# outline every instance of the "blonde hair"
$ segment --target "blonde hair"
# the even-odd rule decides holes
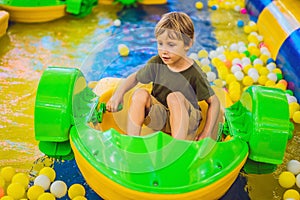
[[[165,14],[164,14],[160,20],[156,25],[155,30],[155,36],[156,38],[160,35],[167,31],[168,35],[169,38],[174,39],[179,39],[184,41],[185,46],[189,46],[192,41],[193,43],[194,35],[194,25],[190,17],[186,14],[182,12],[170,12]]]

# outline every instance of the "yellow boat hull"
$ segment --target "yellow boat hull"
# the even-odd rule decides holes
[[[65,8],[66,10],[66,5],[47,6],[37,7],[21,7],[4,5],[0,5],[0,8],[6,10],[10,15],[10,20],[12,21],[26,23],[35,23],[52,21],[63,17],[66,15]]]

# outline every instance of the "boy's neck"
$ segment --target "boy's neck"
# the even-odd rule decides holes
[[[179,60],[179,61],[171,65],[167,65],[170,70],[174,72],[180,72],[185,70],[192,66],[194,62],[194,60],[188,57],[186,57]]]

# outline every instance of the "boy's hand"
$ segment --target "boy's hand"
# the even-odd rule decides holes
[[[122,104],[118,101],[116,101],[112,99],[110,99],[106,104],[106,110],[110,112],[117,112],[121,110],[122,110]]]

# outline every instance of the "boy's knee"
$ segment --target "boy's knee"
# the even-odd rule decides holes
[[[133,94],[131,98],[131,101],[133,102],[140,101],[138,102],[144,101],[145,103],[148,99],[149,97],[150,99],[150,95],[148,91],[144,89],[137,89]]]
[[[169,107],[174,106],[179,106],[184,104],[185,100],[185,99],[184,95],[180,92],[173,92],[169,94],[168,93],[167,99],[167,103]]]

